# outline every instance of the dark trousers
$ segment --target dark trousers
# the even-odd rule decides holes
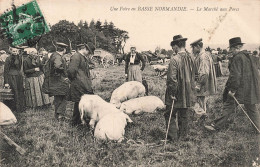
[[[55,117],[56,117],[61,114],[65,114],[64,113],[66,110],[66,96],[64,95],[56,95],[55,97],[54,95],[54,99],[53,103],[55,108]]]
[[[229,96],[228,96],[226,101],[224,102],[222,112],[223,112],[223,116],[215,120],[214,119],[215,127],[218,129],[220,129],[227,125],[228,121],[233,114],[235,113],[235,109],[237,105],[233,98]],[[256,125],[259,130],[260,128],[260,114],[258,110],[257,112],[256,105],[254,104],[244,104],[244,106],[248,115],[250,118],[254,123]]]
[[[168,134],[168,139],[171,140],[178,140],[179,137],[183,137],[186,136],[187,130],[187,123],[188,125],[187,114],[188,108],[175,108],[173,107],[172,116],[170,122]],[[166,123],[166,131],[168,127],[169,116],[170,117],[171,108],[172,106],[170,105],[166,105],[166,113],[164,114]],[[178,119],[177,117],[178,115]]]
[[[79,102],[75,102],[74,105],[74,109],[72,119],[72,123],[73,125],[77,125],[81,124],[81,121],[79,109]]]
[[[79,106],[79,102],[75,102],[74,105],[74,109],[72,119],[72,125],[80,125],[82,122],[80,117]],[[89,124],[89,121],[91,121],[87,118],[84,118],[88,127]]]

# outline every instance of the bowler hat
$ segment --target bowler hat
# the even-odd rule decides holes
[[[192,46],[196,45],[201,42],[202,42],[202,38],[199,39],[195,41],[190,44]]]
[[[176,35],[173,37],[173,41],[169,44],[172,46],[177,42],[182,41],[186,41],[187,39],[188,38],[183,38],[182,35]]]
[[[244,43],[243,44],[240,37],[233,37],[235,38],[231,38],[229,41],[229,47],[232,47],[238,45],[243,45]]]

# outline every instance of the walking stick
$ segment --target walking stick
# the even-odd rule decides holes
[[[174,104],[174,100],[176,100],[176,99],[174,96],[172,104],[169,118],[167,128],[165,139],[164,146],[164,151],[166,146],[167,140],[167,138],[169,130],[170,123],[172,115],[173,108]]]
[[[247,117],[256,129],[258,132],[259,134],[260,132],[260,131],[255,124],[248,115],[241,105],[233,94],[229,94],[230,96],[234,98],[234,99],[238,105],[242,110],[243,112]]]
[[[0,130],[0,135],[8,144],[9,145],[14,147],[16,151],[20,153],[22,155],[26,153],[26,151],[18,145],[6,135],[2,132]]]

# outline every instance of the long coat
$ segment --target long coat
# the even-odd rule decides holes
[[[250,55],[245,51],[241,51],[234,55],[232,62],[230,66],[230,74],[228,80],[226,84],[226,92],[230,91],[235,92],[235,96],[240,103],[243,104],[258,104],[260,101],[260,75],[258,71],[257,63],[252,55]]]
[[[91,80],[90,69],[91,69],[95,68],[93,64],[89,58],[84,56],[78,52],[77,51],[71,58],[68,69],[68,76],[71,81],[70,92],[70,100],[74,102],[79,102],[82,95],[87,94],[93,94],[92,84]]]
[[[50,70],[49,83],[49,94],[50,96],[63,95],[67,95],[69,91],[69,83],[64,79],[67,77],[66,72],[66,63],[65,61],[59,53],[55,52],[51,55],[51,56],[49,60]],[[48,77],[47,75],[46,77]]]
[[[196,92],[196,95],[199,96],[203,96],[212,95],[216,93],[217,89],[217,83],[215,70],[213,61],[211,56],[209,52],[202,52],[195,58],[194,62],[195,68],[196,82],[197,86],[200,87],[200,91]]]
[[[195,99],[194,91],[195,87],[195,76],[194,65],[191,57],[188,53],[183,51],[184,52],[180,52],[175,56],[171,58],[167,73],[167,78],[166,85],[165,104],[167,105],[171,105],[172,101],[171,96],[175,96],[177,100],[174,105],[175,108],[185,108],[192,107],[194,103]]]
[[[15,105],[16,111],[17,111],[21,112],[25,110],[25,98],[24,91],[23,76],[21,70],[22,64],[22,60],[21,56],[17,56],[11,55],[8,57],[7,57],[5,62],[4,69],[4,84],[9,84],[11,89],[14,94]]]

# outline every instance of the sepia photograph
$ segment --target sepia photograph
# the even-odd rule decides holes
[[[260,0],[84,0],[0,0],[0,167],[58,166],[62,167],[79,166],[142,166],[183,167],[187,166],[242,167],[260,167]]]

